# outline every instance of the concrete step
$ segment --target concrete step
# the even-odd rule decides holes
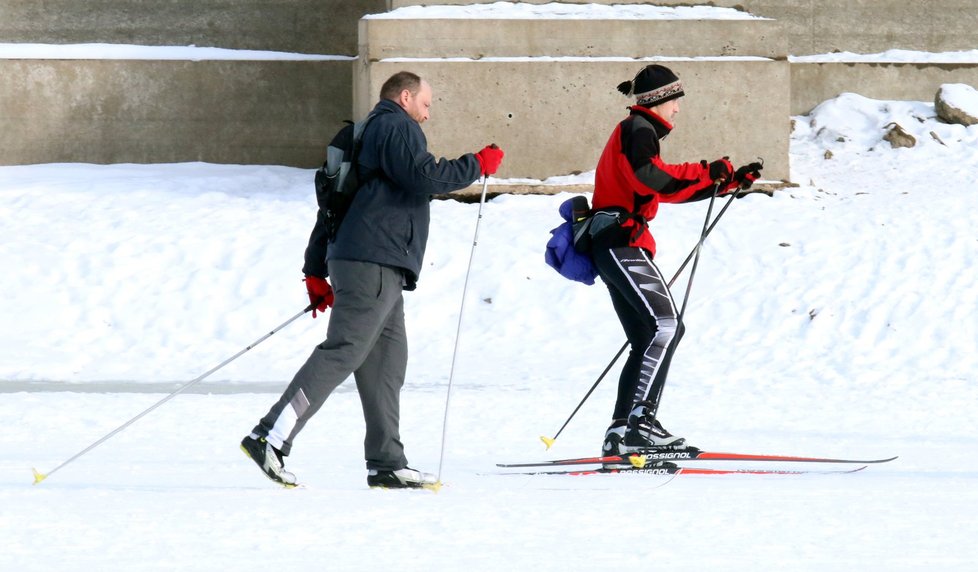
[[[314,166],[322,162],[323,148],[343,120],[352,117],[352,60],[357,48],[357,22],[363,14],[387,10],[388,0],[168,0],[164,2],[133,2],[129,0],[0,0],[0,164],[57,162],[136,163],[200,161]],[[334,57],[295,59],[238,54],[216,58],[202,48],[183,57],[173,57],[158,50],[187,45]],[[108,44],[105,49],[125,56],[77,55],[91,44]],[[47,46],[46,55],[23,56],[23,43]]]
[[[388,9],[388,0],[178,0],[134,2],[130,0],[0,0],[0,42],[68,44],[85,43],[109,43],[166,46],[185,45],[351,56],[356,54],[357,21],[363,14],[383,12]]]
[[[785,56],[785,42],[777,22],[730,9],[703,7],[665,8],[645,5],[611,6],[550,3],[543,5],[490,5],[407,7],[360,20],[360,59],[356,67],[354,99],[357,117],[365,115],[377,99],[382,82],[400,69],[410,69],[430,80],[435,91],[435,107],[425,129],[434,154],[452,156],[495,141],[508,153],[500,177],[543,178],[593,169],[610,133],[632,101],[618,93],[615,87],[654,61],[672,68],[687,87],[676,129],[665,146],[664,158],[671,162],[711,160],[727,154],[738,164],[765,157],[767,178],[788,179],[790,74]]]
[[[365,16],[359,23],[359,56],[369,61],[395,57],[426,58],[547,57],[621,57],[678,56],[695,57],[728,56],[785,57],[787,44],[779,22],[732,9],[703,6],[665,7],[645,5],[610,6],[551,3],[545,5],[498,3],[432,7],[411,6],[384,13]]]
[[[0,143],[0,163],[9,165],[50,162],[143,163],[202,161],[221,163],[274,164],[311,167],[321,163],[325,145],[342,120],[350,118],[353,59],[346,57],[314,60],[154,59],[47,59],[0,57]]]
[[[790,54],[805,55],[849,51],[861,53],[876,53],[895,48],[932,52],[971,50],[978,44],[978,16],[974,0],[945,0],[929,4],[907,0],[880,0],[864,1],[842,0],[705,0],[698,2],[683,0],[561,0],[567,4],[588,4],[611,5],[653,4],[661,6],[687,6],[698,3],[712,6],[734,8],[753,14],[778,20],[783,24]],[[455,5],[489,4],[498,0],[437,0],[436,4]],[[390,0],[390,9],[433,3],[416,0]],[[519,0],[527,4],[547,4],[553,0]]]

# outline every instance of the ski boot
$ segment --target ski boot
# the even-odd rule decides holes
[[[436,476],[428,473],[425,473],[406,467],[398,470],[376,470],[372,469],[368,471],[367,483],[370,488],[403,489],[404,488],[417,488],[436,489],[438,485],[438,481]]]
[[[285,470],[283,456],[279,450],[274,447],[263,437],[259,437],[253,433],[244,438],[241,443],[241,448],[244,453],[255,462],[267,477],[273,481],[289,488],[297,486],[296,476]]]
[[[669,433],[653,415],[647,401],[637,405],[632,411],[629,416],[623,442],[625,449],[631,452],[650,450],[656,451],[669,450],[679,450],[687,448],[685,439]]]

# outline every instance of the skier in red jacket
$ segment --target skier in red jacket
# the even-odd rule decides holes
[[[629,108],[629,115],[615,127],[601,156],[596,170],[590,231],[593,259],[600,276],[609,289],[613,306],[629,340],[630,352],[621,374],[612,423],[606,433],[602,449],[602,455],[614,455],[649,449],[677,449],[685,447],[685,439],[670,434],[655,417],[672,358],[684,329],[666,281],[654,262],[655,244],[647,223],[655,217],[660,202],[673,203],[691,202],[745,188],[759,177],[760,164],[753,163],[735,171],[727,158],[695,163],[667,164],[660,158],[660,143],[673,128],[673,121],[680,108],[679,99],[684,96],[683,83],[672,71],[662,65],[648,65],[632,79],[617,86],[622,93],[635,98],[636,104]]]

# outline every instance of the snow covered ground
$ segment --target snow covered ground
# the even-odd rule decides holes
[[[8,426],[0,438],[0,570],[582,570],[634,568],[681,570],[970,570],[978,559],[975,512],[978,507],[978,346],[977,129],[938,123],[931,103],[876,101],[847,93],[794,120],[791,177],[800,187],[734,201],[704,250],[661,415],[666,426],[701,447],[718,450],[900,459],[850,475],[693,477],[605,476],[577,477],[501,476],[494,463],[596,454],[612,407],[617,367],[598,388],[548,453],[537,438],[557,431],[624,340],[603,287],[566,282],[543,263],[543,248],[566,196],[503,196],[486,204],[473,266],[449,411],[440,493],[369,491],[362,462],[363,422],[353,387],[342,386],[302,434],[287,464],[309,487],[286,491],[265,480],[237,446],[323,335],[326,320],[303,317],[187,393],[176,398],[34,487],[30,469],[49,470],[297,313],[307,304],[298,268],[314,212],[310,171],[280,167],[208,165],[46,165],[0,168],[0,416]],[[431,240],[418,291],[406,294],[411,355],[401,429],[414,467],[437,472],[454,335],[478,206],[435,201]],[[670,275],[697,240],[707,203],[663,207],[654,225],[662,270]],[[880,139],[893,121],[918,138],[913,149],[894,149]]]

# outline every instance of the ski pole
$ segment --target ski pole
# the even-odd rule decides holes
[[[678,327],[683,328],[683,320],[691,290],[695,273],[697,269],[702,246],[704,242],[709,229],[709,225],[715,200],[721,184],[722,179],[717,179],[711,196],[699,241],[694,249],[695,254],[693,259],[693,263],[687,283],[683,301],[677,320]],[[657,391],[655,400],[653,402],[654,408],[650,413],[653,421],[656,417],[658,406],[661,401],[662,394],[664,390],[664,380],[659,386]],[[732,193],[731,199],[728,199],[728,203],[735,197],[736,193]]]
[[[478,242],[479,230],[483,209],[486,199],[488,184],[488,174],[484,177],[473,241],[463,286],[457,326],[446,395],[437,478],[434,489],[437,493],[440,488],[446,440],[448,417],[451,391],[458,352],[467,289],[476,247]]]
[[[677,323],[682,326],[685,313],[700,255],[701,249],[707,235],[712,228],[712,225],[708,226],[715,200],[719,192],[720,186],[724,179],[718,179],[715,184],[710,200],[700,239],[695,249],[695,255],[689,279],[687,283],[683,302],[678,316]],[[655,409],[651,410],[651,417],[653,421],[657,414],[657,410],[660,403],[665,384],[663,382],[658,388],[656,395],[656,399],[653,401]],[[730,192],[731,196],[723,210],[724,210],[737,195],[737,191]],[[759,158],[761,165],[763,165],[763,159]],[[721,215],[723,211],[720,212],[717,218]]]
[[[540,436],[541,441],[545,444],[547,451],[552,446],[561,433],[592,393],[624,352],[628,346],[627,340],[619,350],[603,371],[598,377],[564,423],[552,438],[544,436]]]
[[[32,469],[34,476],[34,485],[38,484],[60,469],[84,455],[96,447],[122,431],[140,419],[187,389],[196,384],[241,356],[297,319],[314,308],[314,303],[309,306],[234,355],[193,380],[186,383],[153,405],[82,450],[46,473],[40,473],[36,468]]]
[[[622,346],[596,380],[572,413],[553,437],[540,436],[541,440],[548,450],[564,429],[617,361],[630,343],[626,340]],[[731,204],[736,195],[732,194],[728,200],[709,226],[701,235],[699,242],[687,256],[667,285],[667,287],[671,287],[692,259],[698,254],[699,250],[705,239],[712,231]]]
[[[711,196],[699,241],[693,250],[694,256],[690,276],[687,283],[683,301],[678,317],[677,322],[682,325],[683,318],[687,305],[690,294],[693,281],[698,264],[702,247],[710,228],[709,224],[712,214],[713,207],[722,180],[718,180],[715,185]],[[731,199],[735,196],[732,194]]]

